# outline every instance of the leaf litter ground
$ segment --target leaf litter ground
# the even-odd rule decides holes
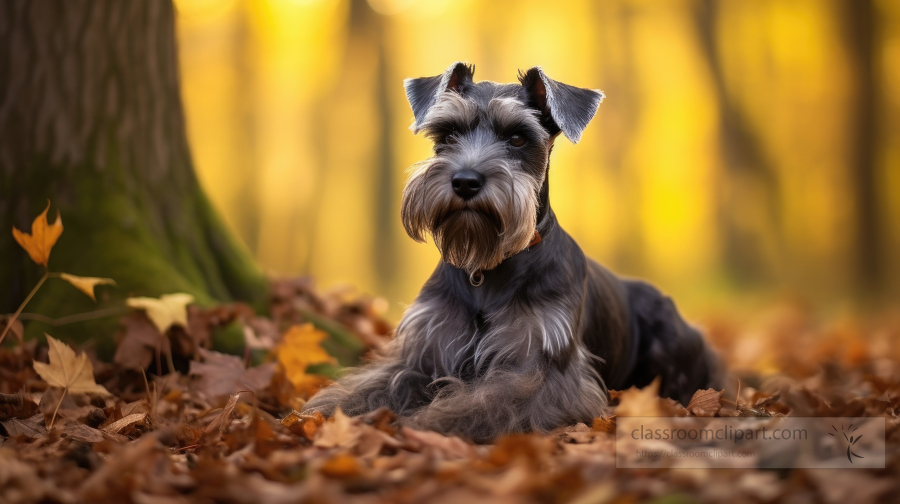
[[[873,317],[865,323],[848,319],[820,325],[803,310],[786,303],[744,324],[725,318],[704,320],[705,331],[728,363],[732,374],[727,390],[698,391],[687,408],[657,396],[655,386],[610,393],[614,406],[609,416],[546,433],[510,435],[485,446],[403,425],[387,410],[352,419],[339,413],[332,418],[297,413],[306,398],[329,381],[322,375],[362,351],[374,351],[389,338],[390,328],[381,317],[383,303],[341,292],[320,294],[305,280],[287,280],[274,283],[270,318],[259,317],[244,305],[225,305],[208,309],[149,299],[122,320],[116,356],[110,365],[51,338],[49,349],[34,342],[19,343],[0,350],[0,502],[129,502],[153,504],[192,502],[280,503],[379,502],[466,502],[613,503],[642,502],[896,502],[900,484],[900,418],[900,318],[888,316]],[[887,468],[882,470],[624,469],[615,468],[615,429],[617,416],[884,416],[887,423]],[[219,327],[239,323],[249,344],[244,358],[210,351],[211,334]]]

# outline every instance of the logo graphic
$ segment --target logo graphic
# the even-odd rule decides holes
[[[865,457],[859,455],[852,451],[854,445],[861,439],[862,435],[854,437],[853,434],[859,427],[859,425],[854,429],[852,423],[845,428],[842,422],[840,433],[837,429],[832,423],[832,427],[835,433],[829,433],[828,434],[834,437],[837,437],[835,432],[841,434],[847,443],[847,457],[851,464],[853,463],[853,459],[850,457],[865,458]],[[851,435],[848,437],[848,433]]]

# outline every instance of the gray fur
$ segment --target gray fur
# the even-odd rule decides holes
[[[395,339],[370,363],[350,373],[312,398],[303,409],[331,414],[339,407],[351,416],[388,406],[406,423],[485,442],[508,432],[544,431],[576,422],[587,422],[607,410],[607,387],[644,386],[658,375],[663,377],[662,393],[686,403],[695,389],[714,385],[717,361],[698,333],[685,324],[670,301],[648,284],[620,279],[587,257],[557,222],[549,204],[547,173],[553,138],[561,132],[576,142],[594,114],[603,94],[555,82],[536,67],[522,75],[520,84],[472,83],[472,67],[457,62],[440,76],[406,80],[406,90],[416,118],[415,127],[435,142],[435,156],[415,165],[403,193],[400,217],[410,237],[422,242],[430,233],[443,259],[399,324]],[[484,184],[469,200],[458,196],[450,184],[452,175],[462,170],[475,170],[484,177]],[[468,279],[472,272],[483,272],[484,283],[475,287]],[[535,229],[541,234],[541,242],[529,248]],[[513,136],[527,140],[522,146],[512,143]]]

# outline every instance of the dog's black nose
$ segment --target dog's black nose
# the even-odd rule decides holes
[[[472,170],[461,170],[453,175],[451,180],[453,189],[456,194],[466,200],[475,196],[480,190],[484,183],[484,176],[476,171]]]

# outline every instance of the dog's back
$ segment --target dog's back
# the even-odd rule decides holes
[[[597,365],[608,389],[620,390],[635,386],[641,388],[651,383],[657,377],[661,378],[659,395],[674,399],[686,405],[696,390],[720,385],[720,365],[717,357],[708,346],[699,332],[683,321],[672,300],[650,284],[638,280],[620,279],[591,259],[587,259],[589,275],[588,295],[598,298],[585,304],[594,312],[587,315],[583,336],[585,343],[592,353],[604,359]],[[620,310],[619,314],[612,313],[611,307]]]

